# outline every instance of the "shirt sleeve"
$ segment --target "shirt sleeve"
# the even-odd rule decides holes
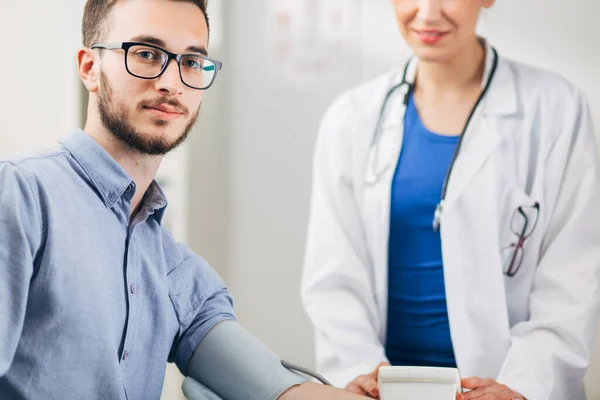
[[[168,275],[169,285],[169,295],[179,322],[179,332],[173,344],[169,358],[169,362],[175,362],[182,374],[186,375],[188,363],[195,349],[205,336],[215,325],[227,320],[235,320],[233,298],[222,279],[209,265],[205,260],[191,252],[187,247],[181,245],[184,260]]]
[[[31,184],[23,170],[10,163],[0,163],[0,377],[4,376],[11,366],[22,332],[26,312],[30,281],[33,275],[36,256],[40,248],[43,234],[42,229],[41,216],[37,199]]]

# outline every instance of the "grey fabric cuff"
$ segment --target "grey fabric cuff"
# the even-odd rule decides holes
[[[190,377],[186,377],[183,382],[182,389],[184,394],[187,399],[192,400],[224,400],[217,395],[212,391],[196,381],[196,380]]]
[[[189,400],[276,400],[280,395],[291,387],[306,382],[304,377],[285,368],[281,364],[281,359],[269,349],[234,321],[226,321],[217,325],[208,333],[195,350],[188,366],[188,375],[197,382],[187,378],[183,387],[184,393]]]

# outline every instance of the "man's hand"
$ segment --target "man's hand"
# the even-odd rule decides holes
[[[472,399],[483,400],[526,400],[523,396],[504,385],[500,384],[492,379],[485,379],[475,377],[462,379],[462,387],[472,390],[469,392],[457,395],[457,400],[468,400]]]
[[[346,389],[358,394],[367,396],[378,399],[379,398],[378,379],[378,375],[379,369],[383,366],[390,366],[391,364],[387,362],[383,362],[378,365],[374,371],[368,374],[361,375],[356,378],[347,385]]]
[[[279,397],[278,400],[368,400],[367,397],[360,396],[347,390],[345,390],[313,383],[307,382],[300,385],[292,387]]]

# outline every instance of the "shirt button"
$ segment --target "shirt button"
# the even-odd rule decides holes
[[[132,294],[136,294],[137,290],[137,288],[135,284],[132,284],[130,287],[130,289]]]
[[[133,189],[133,184],[129,184],[127,188],[126,187],[126,192],[131,192]]]
[[[129,357],[129,355],[128,351],[124,351],[122,358],[125,362]]]

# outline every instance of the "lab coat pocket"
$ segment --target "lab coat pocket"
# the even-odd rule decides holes
[[[538,240],[540,213],[540,203],[517,187],[507,186],[500,204],[504,204],[499,221],[499,242],[503,272],[506,278],[513,278],[518,275],[529,274],[534,268],[538,257],[535,244]]]

